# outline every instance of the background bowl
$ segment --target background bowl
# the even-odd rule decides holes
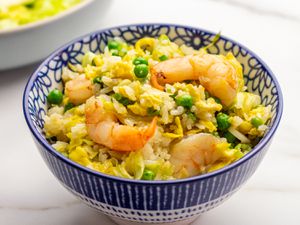
[[[100,19],[99,14],[101,14],[102,1],[90,0],[83,0],[82,2],[59,14],[37,22],[32,23],[9,30],[0,30],[0,70],[15,68],[38,61],[42,59],[59,46],[79,35],[89,32],[96,28],[96,25]]]
[[[62,73],[62,68],[66,66],[67,62],[78,63],[86,51],[98,53],[103,50],[109,39],[119,36],[133,45],[139,38],[146,36],[156,37],[162,34],[168,35],[171,40],[179,44],[184,43],[197,49],[211,42],[215,34],[202,29],[185,26],[161,24],[140,24],[111,28],[95,32],[74,40],[61,48],[48,57],[34,73],[29,80],[24,93],[23,104],[25,117],[36,144],[44,160],[52,172],[64,187],[86,203],[109,216],[118,223],[126,224],[149,223],[155,223],[186,224],[194,220],[198,215],[215,207],[223,202],[239,189],[254,172],[263,158],[270,144],[281,117],[283,104],[282,96],[279,85],[269,68],[265,65],[263,61],[247,48],[229,39],[222,36],[213,48],[209,49],[211,53],[224,53],[231,51],[243,65],[246,84],[249,90],[261,96],[263,103],[272,106],[272,118],[269,123],[270,128],[266,135],[254,149],[243,158],[226,167],[211,173],[185,179],[170,181],[141,181],[124,179],[103,174],[93,171],[69,160],[52,148],[44,137],[42,131],[44,122],[43,118],[47,109],[46,97],[50,90],[54,88],[62,89],[61,77]]]

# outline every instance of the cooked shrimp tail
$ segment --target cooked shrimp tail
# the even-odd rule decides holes
[[[158,81],[158,77],[160,77],[160,76],[159,74],[155,74],[155,72],[152,72],[151,74],[150,81],[153,87],[154,87],[159,90],[163,91],[164,90],[164,86],[160,85]]]
[[[157,117],[154,117],[152,120],[151,124],[149,126],[144,132],[143,135],[145,141],[146,139],[146,142],[153,136],[155,132],[158,119]]]

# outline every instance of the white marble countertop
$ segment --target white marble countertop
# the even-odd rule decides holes
[[[296,0],[202,0],[146,0],[101,0],[106,13],[99,15],[99,28],[122,24],[145,22],[165,22],[187,24],[204,28],[215,31],[222,30],[223,34],[237,40],[256,52],[272,68],[280,83],[284,94],[284,112],[282,121],[272,145],[267,155],[258,170],[250,180],[241,190],[225,203],[217,208],[203,215],[192,224],[197,225],[221,225],[225,224],[238,225],[255,225],[259,224],[274,225],[300,225],[300,147],[297,142],[300,136],[299,98],[300,70],[300,2]],[[89,208],[77,200],[62,187],[46,167],[35,147],[23,117],[21,102],[24,88],[28,78],[37,65],[31,65],[24,68],[0,72],[0,166],[0,225],[54,225],[58,224],[69,225],[91,225],[114,224],[105,216]]]

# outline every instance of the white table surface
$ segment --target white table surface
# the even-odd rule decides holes
[[[270,225],[300,225],[300,148],[299,144],[300,136],[300,55],[300,2],[296,0],[250,0],[246,1],[238,0],[146,0],[102,0],[103,4],[101,12],[106,12],[98,16],[99,22],[98,28],[130,23],[149,22],[166,22],[192,25],[215,31],[222,30],[223,34],[231,37],[244,44],[261,56],[272,69],[280,82],[284,95],[284,112],[282,121],[272,145],[262,164],[252,178],[230,199],[222,205],[203,215],[192,224],[199,225],[255,225],[259,224]],[[24,88],[28,78],[38,64],[14,70],[0,72],[0,221],[0,225],[90,225],[115,224],[105,216],[86,206],[72,196],[59,184],[43,162],[34,144],[23,117],[21,102]]]

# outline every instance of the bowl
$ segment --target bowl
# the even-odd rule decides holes
[[[45,138],[42,131],[47,108],[46,95],[54,88],[62,89],[62,68],[66,66],[68,62],[78,63],[86,51],[98,52],[103,50],[109,39],[115,36],[119,36],[129,43],[133,44],[140,38],[147,36],[156,37],[162,34],[168,35],[171,40],[179,44],[186,44],[197,49],[210,43],[216,34],[202,29],[187,26],[167,24],[136,24],[110,28],[94,32],[74,40],[60,48],[48,57],[31,76],[25,89],[23,100],[23,108],[26,121],[36,145],[48,167],[61,184],[68,190],[87,204],[107,215],[120,224],[142,224],[146,223],[161,224],[188,224],[201,214],[219,205],[235,193],[253,174],[262,160],[268,149],[275,132],[279,124],[283,108],[283,99],[279,85],[271,70],[255,53],[237,42],[223,36],[218,40],[215,46],[209,49],[211,53],[224,53],[231,51],[243,65],[245,77],[245,82],[249,90],[261,96],[263,103],[272,105],[272,117],[269,123],[270,128],[265,135],[253,150],[241,159],[219,170],[206,174],[184,179],[165,181],[152,181],[132,180],[115,177],[97,172],[76,163],[65,157],[52,148]]]
[[[75,37],[84,33],[90,32],[96,28],[96,24],[100,21],[94,19],[99,17],[99,11],[102,11],[102,1],[88,0],[83,0],[82,2],[61,13],[49,18],[12,29],[6,30],[0,30],[0,70],[15,68],[39,61],[47,56],[51,52],[55,50],[59,46],[74,38]]]

